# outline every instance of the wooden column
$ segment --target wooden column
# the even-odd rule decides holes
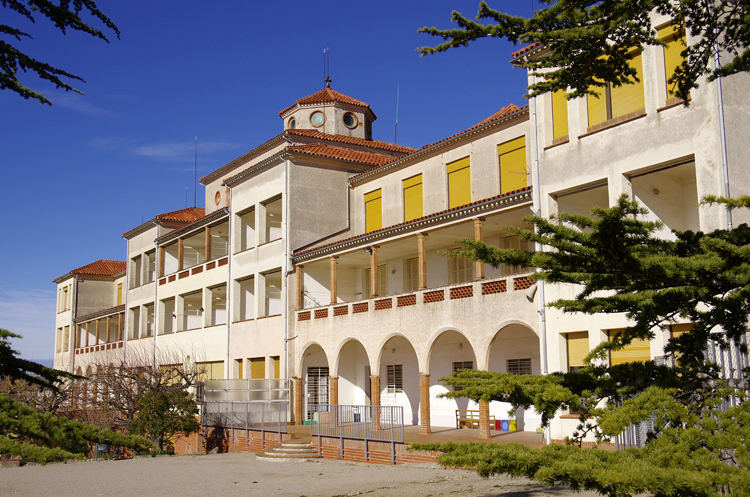
[[[479,402],[479,439],[491,439],[491,432],[489,412],[489,402],[481,400]]]
[[[371,248],[370,257],[370,280],[371,285],[370,292],[370,297],[378,297],[378,261],[377,254],[379,246],[373,245],[369,247]]]
[[[338,256],[331,256],[330,259],[330,289],[331,299],[330,303],[332,305],[337,303],[337,266]]]
[[[420,387],[420,435],[431,435],[430,418],[430,407],[429,384],[430,373],[419,373]]]
[[[422,290],[427,288],[426,279],[426,241],[427,233],[420,233],[417,235],[418,239],[418,289]]]
[[[300,265],[295,266],[296,280],[296,309],[303,309],[304,287],[304,266]]]
[[[122,334],[123,328],[123,320],[124,314],[118,314],[118,324],[116,336],[117,336],[117,341],[119,341],[123,340],[123,332]]]
[[[100,319],[96,319],[95,322],[95,336],[94,345],[99,345],[100,335]]]
[[[474,233],[475,241],[483,242],[483,226],[484,218],[474,218]],[[477,260],[475,263],[475,269],[476,279],[485,279],[485,270],[484,263]]]
[[[302,378],[298,377],[292,377],[293,395],[293,422],[297,425],[303,425],[303,385]]]
[[[178,271],[184,270],[183,269],[183,256],[184,244],[184,240],[180,238],[179,240],[178,238]]]
[[[204,239],[205,249],[205,260],[210,262],[211,258],[211,229],[209,226],[205,226],[205,235]]]
[[[81,344],[81,329],[80,325],[76,325],[75,327],[74,336],[74,341],[75,339],[74,345],[74,349],[80,348]]]
[[[158,266],[158,277],[160,278],[164,276],[164,248],[159,246],[158,251],[158,258],[157,262]]]
[[[380,375],[370,375],[370,388],[371,392],[370,396],[371,400],[370,403],[371,407],[370,416],[372,422],[375,426],[379,426],[380,414],[380,409],[374,406],[381,406],[381,400],[380,396],[381,392],[380,387]]]

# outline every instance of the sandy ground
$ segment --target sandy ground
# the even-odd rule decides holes
[[[555,497],[594,496],[589,493],[576,493],[564,488],[549,489],[525,479],[493,478],[486,480],[469,471],[443,469],[436,465],[417,465],[388,466],[334,461],[304,461],[280,462],[259,460],[250,452],[212,455],[150,458],[146,457],[120,461],[94,461],[0,469],[0,496],[34,496],[85,497],[206,496],[290,496],[297,497],[366,495],[371,496],[470,496]]]

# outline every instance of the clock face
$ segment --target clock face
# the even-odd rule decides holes
[[[215,204],[218,206],[220,204],[221,200],[221,192],[219,191],[217,191],[215,195]]]
[[[311,113],[310,120],[311,124],[316,127],[323,125],[325,121],[325,116],[322,112],[318,111],[317,111],[312,114]]]

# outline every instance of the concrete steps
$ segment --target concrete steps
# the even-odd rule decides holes
[[[310,443],[303,443],[283,442],[281,445],[272,447],[262,452],[256,454],[259,459],[267,460],[280,461],[305,460],[323,458],[318,453],[316,448]]]

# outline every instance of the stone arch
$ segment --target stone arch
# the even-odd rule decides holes
[[[403,406],[405,424],[419,424],[420,407],[420,370],[418,354],[414,346],[406,336],[400,333],[390,333],[380,345],[376,369],[379,380],[379,391],[380,395],[379,404],[385,406]]]
[[[426,351],[420,364],[420,372],[427,373],[431,373],[429,368],[435,344],[441,337],[450,332],[454,332],[462,336],[463,340],[471,347],[472,351],[478,350],[466,334],[461,331],[455,326],[443,326],[434,332],[430,337],[427,343]]]
[[[329,396],[330,362],[324,348],[318,342],[310,342],[303,347],[299,359],[299,373],[302,380],[303,407],[303,419],[308,420],[313,419],[316,414],[315,404],[329,404]]]
[[[369,404],[371,398],[370,383],[371,369],[369,355],[361,341],[352,337],[348,337],[340,343],[334,355],[335,359],[331,369],[331,376],[336,383],[336,400],[338,404],[361,405]]]

